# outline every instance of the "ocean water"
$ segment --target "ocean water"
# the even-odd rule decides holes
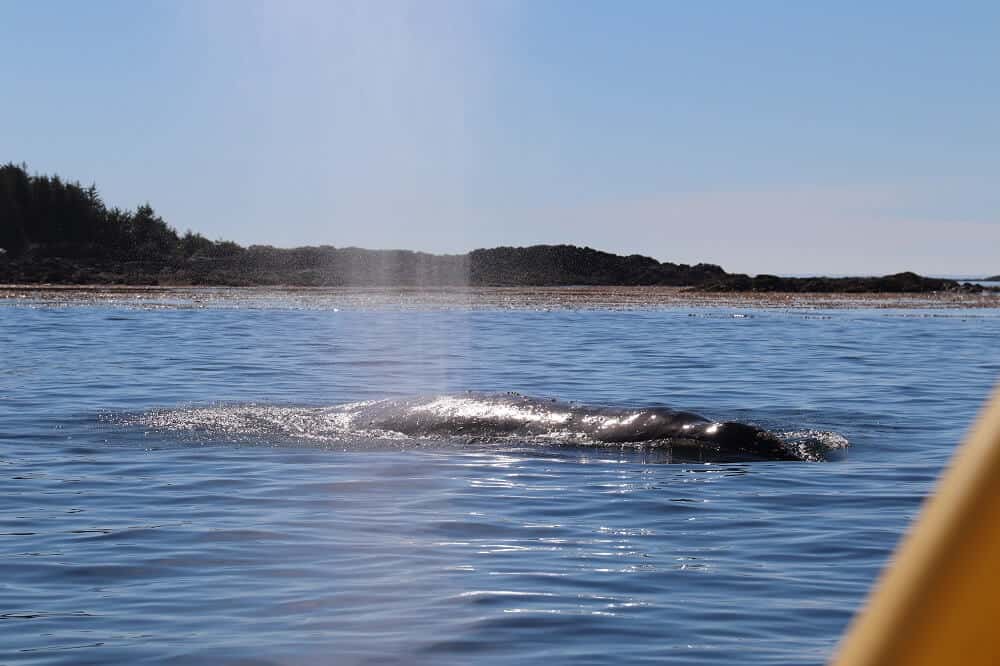
[[[822,664],[1000,374],[1000,312],[988,310],[646,308],[543,311],[409,305],[398,308],[271,302],[264,306],[168,304],[150,308],[115,302],[44,303],[27,300],[0,308],[0,664],[168,663],[241,664],[483,663],[488,664]],[[775,428],[812,428],[842,433],[852,447],[828,462],[671,463],[656,449],[395,440],[364,442],[317,438],[290,420],[279,439],[258,428],[193,429],[143,417],[210,409],[222,420],[235,409],[274,414],[359,400],[464,390],[513,391],[602,405],[662,404]]]

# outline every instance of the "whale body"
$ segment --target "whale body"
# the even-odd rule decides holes
[[[654,449],[672,462],[723,462],[753,460],[825,460],[834,451],[848,446],[847,440],[836,433],[810,430],[777,433],[747,423],[711,420],[700,415],[663,406],[637,407],[595,406],[523,395],[466,392],[459,394],[362,401],[321,407],[304,407],[250,404],[153,410],[137,416],[124,416],[112,419],[120,423],[154,429],[248,441],[286,442],[363,448],[390,443],[419,446],[514,445],[612,446]]]
[[[730,459],[802,460],[815,458],[797,443],[793,443],[770,431],[748,424],[730,421],[713,421],[695,413],[662,407],[630,408],[586,405],[513,393],[497,394],[466,393],[466,394],[383,400],[342,406],[340,414],[349,415],[353,426],[417,437],[462,437],[476,439],[517,438],[547,438],[571,443],[612,444],[643,443],[668,445],[679,451],[686,448]]]

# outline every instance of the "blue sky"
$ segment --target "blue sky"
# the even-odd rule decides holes
[[[884,273],[902,270],[961,275],[1000,272],[1000,16],[998,3],[842,2],[438,2],[276,2],[225,1],[0,2],[1,161],[27,162],[32,170],[97,184],[110,204],[129,207],[148,201],[174,226],[246,244],[323,244],[461,252],[477,247],[566,242],[684,262],[709,261],[740,272]]]

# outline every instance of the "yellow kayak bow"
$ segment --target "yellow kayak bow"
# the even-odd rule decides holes
[[[832,662],[833,666],[957,665],[970,666],[1000,664],[1000,482],[1000,386],[938,483],[936,491],[925,503],[920,514],[878,582],[863,611],[855,618]]]

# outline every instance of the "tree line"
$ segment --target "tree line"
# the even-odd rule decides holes
[[[58,175],[30,175],[25,164],[6,163],[0,169],[0,246],[10,258],[17,258],[29,253],[39,257],[60,257],[79,260],[130,261],[182,259],[198,255],[217,257],[231,255],[241,250],[237,244],[224,241],[215,242],[189,230],[181,236],[161,218],[147,202],[133,210],[106,206],[94,184],[84,188],[79,182],[62,180]]]

